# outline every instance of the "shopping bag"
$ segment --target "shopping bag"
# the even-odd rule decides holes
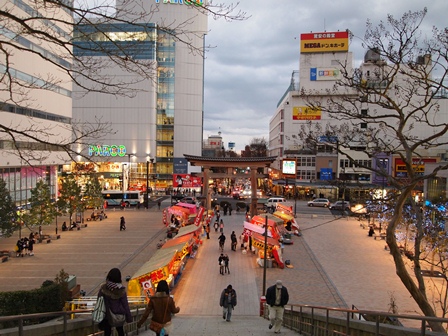
[[[103,296],[99,296],[95,305],[94,309],[92,313],[92,319],[95,323],[99,323],[104,320],[106,313],[106,308],[104,298]]]

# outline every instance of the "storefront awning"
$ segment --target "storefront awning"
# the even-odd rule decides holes
[[[168,212],[172,213],[176,215],[181,215],[185,217],[189,217],[188,216],[190,213],[191,212],[187,209],[186,208],[175,205],[168,208]]]
[[[294,221],[294,217],[288,214],[284,213],[280,211],[277,211],[273,213],[273,215],[285,221]]]
[[[279,225],[283,226],[284,225],[284,221],[280,218],[272,215],[273,214],[267,214],[265,215],[257,215],[252,217],[251,221],[254,222],[260,223],[264,225],[266,215],[268,218],[268,225],[272,226],[273,225]]]
[[[170,248],[164,249],[160,249],[156,251],[149,261],[142,265],[138,271],[136,271],[132,277],[132,279],[138,278],[144,276],[148,274],[169,264],[175,255],[179,247],[177,245],[175,249]]]
[[[244,222],[244,229],[246,229],[259,234],[263,235],[265,231],[265,228],[259,225],[247,222]],[[272,234],[269,229],[268,232],[268,237],[272,237]]]
[[[169,240],[163,245],[162,249],[174,246],[178,246],[182,247],[186,244],[189,244],[193,236],[193,233],[189,233],[191,234],[186,234],[182,236],[174,238]]]
[[[186,235],[193,233],[197,231],[199,231],[203,228],[201,226],[197,226],[193,224],[192,224],[180,228],[176,236],[177,237],[178,237]]]
[[[265,238],[265,236],[257,233],[253,233],[252,235],[252,239],[254,239],[264,244]],[[267,241],[268,245],[273,246],[279,245],[278,241],[275,240],[275,239],[268,237],[267,236]]]

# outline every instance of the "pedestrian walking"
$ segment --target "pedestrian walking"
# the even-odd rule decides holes
[[[231,204],[230,204],[228,209],[229,213],[229,217],[230,216],[232,215],[232,211],[233,209]]]
[[[16,256],[19,257],[23,257],[23,238],[22,238],[18,240],[16,244],[16,252],[17,250]]]
[[[233,286],[229,284],[222,292],[220,298],[220,305],[223,309],[223,317],[227,322],[231,322],[232,311],[237,304],[237,296],[236,291],[231,287]]]
[[[214,226],[215,232],[218,232],[219,225],[218,221],[215,221]]]
[[[224,273],[226,273],[230,274],[229,265],[229,258],[227,254],[225,254],[224,257]]]
[[[221,275],[224,275],[224,270],[225,264],[224,255],[225,254],[221,253],[218,259],[219,265],[219,270]]]
[[[161,202],[159,199],[157,203],[158,209],[159,211],[161,208]]]
[[[221,234],[218,239],[219,241],[219,247],[221,252],[223,252],[224,248],[224,246],[226,238],[224,234],[225,233],[221,233]]]
[[[170,295],[168,283],[164,279],[158,282],[156,291],[155,295],[151,297],[146,308],[144,313],[141,318],[137,323],[137,327],[140,328],[147,319],[152,312],[151,320],[158,323],[162,324],[165,331],[165,336],[169,336],[171,332],[173,327],[171,319],[172,319],[172,314],[177,314],[180,310],[180,308],[176,306],[174,299]],[[157,336],[160,334],[156,333]]]
[[[236,251],[237,242],[237,238],[235,233],[236,232],[232,231],[231,236],[231,249],[234,251]]]
[[[226,216],[228,211],[228,205],[226,202],[223,206],[223,210],[224,216]]]
[[[123,215],[120,219],[120,231],[122,231],[126,230],[125,219]]]
[[[35,241],[34,238],[30,238],[28,241],[28,252],[30,256],[34,256],[34,245]]]
[[[287,288],[283,286],[281,280],[277,280],[275,285],[269,287],[266,292],[266,302],[269,306],[269,321],[270,319],[269,329],[274,328],[274,333],[280,333],[281,326],[283,321],[284,307],[289,301],[289,296]]]
[[[107,310],[106,317],[98,324],[98,328],[103,331],[105,336],[112,336],[112,328],[115,327],[116,331],[119,336],[124,336],[124,320],[122,325],[113,325],[115,324],[112,320],[111,315],[109,311],[116,315],[124,315],[126,323],[130,323],[133,321],[128,302],[126,291],[126,287],[122,285],[121,273],[118,268],[112,268],[109,272],[106,278],[106,282],[102,284],[98,293],[98,297],[103,296]]]
[[[221,218],[219,226],[221,234],[222,233],[223,233],[224,228],[224,224],[222,219]]]
[[[210,239],[210,224],[207,224],[205,228],[205,232],[206,232],[207,239]]]

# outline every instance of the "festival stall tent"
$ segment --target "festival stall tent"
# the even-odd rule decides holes
[[[162,248],[156,251],[149,261],[144,264],[131,278],[128,284],[128,296],[141,296],[143,291],[148,297],[154,294],[158,282],[162,280],[166,280],[170,286],[174,286],[181,274],[186,261],[186,257],[191,251],[194,240],[194,234],[186,235],[182,237],[175,238],[164,244]]]
[[[284,224],[283,220],[277,217],[270,214],[266,214],[268,215],[257,215],[252,217],[251,222],[252,223],[264,227],[264,226],[266,222],[266,216],[268,219],[268,228],[273,238],[278,240],[281,239],[283,231],[284,231]]]
[[[163,221],[166,226],[170,225],[171,224],[170,220],[172,215],[173,215],[180,219],[180,223],[183,227],[188,221],[190,213],[190,212],[191,211],[186,208],[174,205],[170,207],[163,210]]]
[[[282,219],[284,222],[285,227],[287,227],[289,222],[291,223],[289,231],[297,231],[297,233],[300,229],[299,226],[294,217],[292,211],[291,207],[284,206],[280,204],[277,204],[277,206],[276,211],[272,214],[275,216]]]
[[[189,210],[189,214],[192,215],[193,215],[197,213],[197,209],[196,205],[187,203],[179,202],[175,205],[178,206],[185,208]]]
[[[274,258],[279,268],[284,269],[284,263],[282,259],[282,255],[280,247],[278,241],[272,238],[268,237],[267,238],[263,235],[253,232],[252,233],[252,244],[258,251],[259,257],[259,261],[265,262],[261,259],[268,258]],[[266,238],[267,245],[266,250],[267,254],[265,257],[264,253],[265,243]]]

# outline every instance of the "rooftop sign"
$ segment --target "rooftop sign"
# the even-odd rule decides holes
[[[301,34],[301,53],[310,53],[333,52],[339,52],[348,51],[348,31],[344,31],[342,32],[331,32],[313,33],[309,33]]]

